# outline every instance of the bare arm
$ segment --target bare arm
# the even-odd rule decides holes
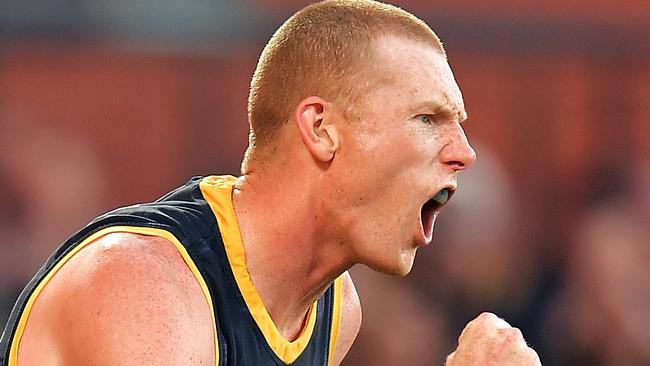
[[[340,364],[350,349],[359,331],[362,319],[362,313],[359,298],[353,282],[348,272],[344,272],[343,277],[341,319],[339,333],[334,355],[331,365],[340,365]]]
[[[115,233],[101,237],[78,253],[52,278],[36,301],[21,341],[18,356],[20,365],[86,365],[215,365],[214,340],[210,308],[197,281],[171,242],[162,238],[122,233]]]

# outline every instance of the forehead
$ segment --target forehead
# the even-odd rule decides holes
[[[377,93],[376,97],[390,102],[396,107],[411,109],[421,106],[425,108],[447,109],[461,119],[465,119],[465,111],[462,95],[445,56],[438,50],[432,46],[421,42],[395,36],[386,36],[378,39],[374,45],[370,78],[374,79],[373,83],[376,87],[372,89],[370,93]]]

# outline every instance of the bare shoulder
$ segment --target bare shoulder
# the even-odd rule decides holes
[[[174,365],[179,364],[214,364],[214,341],[210,308],[198,282],[173,244],[164,238],[126,233],[112,233],[95,240],[72,257],[49,281],[37,299],[30,314],[19,349],[19,359],[26,364],[126,364]]]
[[[346,271],[342,276],[342,291],[341,318],[339,332],[332,365],[339,365],[351,347],[359,331],[362,320],[362,312],[359,297],[349,272]]]

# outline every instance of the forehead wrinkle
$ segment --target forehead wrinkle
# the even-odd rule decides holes
[[[443,90],[441,93],[445,99],[445,103],[439,107],[440,112],[448,114],[451,116],[455,116],[458,122],[464,122],[467,118],[467,114],[465,110],[464,106],[462,102],[462,97],[458,97],[459,103],[454,103],[448,92]]]
[[[443,113],[447,114],[451,117],[454,117],[458,123],[461,123],[467,120],[467,114],[465,110],[456,106],[451,107],[443,106],[441,110]]]
[[[451,100],[453,100],[445,90],[440,92],[443,96],[446,102],[438,107],[437,113],[443,113],[453,118],[455,118],[458,123],[461,123],[467,120],[467,115],[462,101],[462,97],[459,98],[459,103],[455,103]]]

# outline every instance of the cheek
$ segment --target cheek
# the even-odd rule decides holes
[[[337,168],[338,183],[346,192],[347,200],[352,200],[352,207],[370,207],[375,210],[385,209],[393,211],[398,210],[404,205],[404,194],[409,192],[414,183],[420,180],[431,160],[431,136],[426,136],[417,125],[409,126],[404,125],[401,131],[394,130],[365,129],[349,136],[350,140],[343,148]]]
[[[420,186],[425,169],[425,165],[430,165],[430,159],[425,157],[425,153],[414,148],[414,145],[402,144],[387,145],[377,149],[364,152],[363,156],[358,159],[358,163],[351,172],[356,176],[356,187],[359,201],[358,205],[371,206],[376,210],[384,210],[395,213],[400,211],[409,199],[409,192],[413,191],[413,186]]]
[[[373,141],[373,145],[366,146],[364,153],[369,160],[380,170],[389,170],[395,172],[409,167],[426,155],[426,142],[419,137],[412,134],[399,134],[393,131],[393,133],[381,136],[375,141]]]

